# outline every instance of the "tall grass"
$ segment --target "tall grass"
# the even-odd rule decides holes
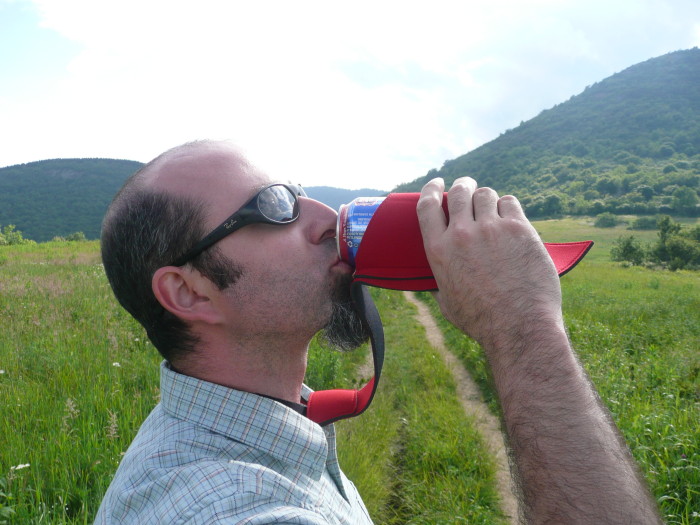
[[[0,342],[0,401],[2,408],[0,421],[0,476],[5,479],[16,523],[88,523],[121,457],[141,422],[158,400],[158,359],[155,351],[144,337],[141,330],[114,301],[99,261],[96,242],[80,246],[70,243],[52,243],[28,247],[3,247],[1,255],[4,261],[0,268],[0,315],[3,321]]]
[[[495,486],[495,463],[471,419],[466,417],[456,396],[455,385],[440,356],[427,342],[423,328],[414,321],[415,309],[397,292],[374,290],[374,295],[385,325],[387,353],[382,381],[374,403],[362,417],[338,423],[340,457],[344,470],[357,485],[376,523],[401,524],[493,524],[504,523]]]
[[[140,425],[159,399],[158,353],[145,337],[142,328],[116,304],[100,264],[97,243],[51,243],[27,247],[0,247],[0,315],[3,320],[0,341],[0,522],[23,524],[90,524],[119,462]],[[338,422],[343,466],[356,481],[377,523],[498,523],[497,497],[493,488],[493,464],[454,396],[454,386],[440,359],[430,351],[422,331],[412,319],[412,309],[399,294],[378,293],[379,306],[386,324],[388,354],[381,389],[371,409],[359,419]],[[349,355],[329,352],[312,344],[306,381],[314,388],[350,387],[366,378],[355,377],[358,367],[367,357],[367,349]]]
[[[158,355],[139,327],[115,302],[100,264],[97,243],[61,243],[0,247],[0,522],[23,524],[90,524],[120,459],[144,418],[158,401]],[[598,244],[580,267],[562,279],[566,322],[573,342],[650,483],[668,523],[700,524],[700,352],[700,274],[621,268],[595,251],[605,252],[616,232],[588,230],[567,234],[558,223],[549,221],[536,224],[546,240],[577,240],[593,236]],[[387,351],[385,370],[375,402],[362,417],[337,423],[342,466],[358,487],[377,523],[497,523],[501,520],[493,479],[494,465],[455,398],[455,387],[439,356],[431,350],[420,327],[413,320],[413,309],[398,292],[374,291],[385,324]],[[347,387],[364,378],[354,377],[359,364],[367,358],[367,350],[345,355],[325,351],[312,345],[307,381],[315,388]],[[473,342],[443,322],[448,345],[461,357],[497,411],[482,353]]]
[[[100,263],[97,243],[54,242],[30,246],[0,247],[0,407],[0,486],[0,523],[8,519],[13,523],[90,523],[119,462],[142,422],[159,399],[159,355],[145,336],[143,329],[116,303]],[[313,345],[308,378],[317,388],[344,386],[353,381],[354,372],[361,355],[341,359],[340,354],[323,351]]]

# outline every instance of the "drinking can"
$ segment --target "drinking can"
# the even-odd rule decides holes
[[[338,214],[337,232],[336,237],[339,256],[342,260],[354,267],[355,265],[355,258],[365,231],[374,213],[382,202],[384,201],[385,197],[358,197],[348,204],[344,204],[340,206]]]

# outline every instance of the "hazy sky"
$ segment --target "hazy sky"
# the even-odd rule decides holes
[[[387,1],[141,0],[0,0],[0,167],[49,158],[100,157],[148,161],[169,147],[200,138],[231,139],[275,178],[311,185],[387,189],[415,178],[476,147],[614,73],[655,56],[700,45],[700,2],[696,0]]]

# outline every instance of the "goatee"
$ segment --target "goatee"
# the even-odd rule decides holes
[[[340,280],[335,290],[331,318],[320,334],[320,342],[324,345],[342,351],[351,351],[366,343],[369,339],[370,333],[369,328],[357,311],[350,295],[351,276],[347,275]]]

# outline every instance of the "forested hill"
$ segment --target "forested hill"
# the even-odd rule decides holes
[[[502,193],[513,193],[519,197],[530,217],[556,216],[562,214],[597,214],[601,212],[647,214],[699,215],[700,167],[700,49],[694,48],[672,53],[640,63],[587,88],[580,94],[503,134],[494,140],[461,157],[448,161],[438,170],[432,170],[425,176],[397,187],[395,191],[418,191],[427,180],[440,175],[449,183],[459,176],[472,176],[483,186],[490,186]]]
[[[88,239],[98,239],[102,219],[109,203],[128,176],[137,170],[142,164],[134,161],[107,159],[53,159],[12,166],[0,169],[0,225],[5,226],[12,224],[28,238],[39,242],[49,240],[56,236],[63,236],[82,231]]]
[[[23,237],[40,242],[81,232],[89,239],[98,239],[102,219],[111,200],[127,178],[144,164],[135,161],[108,159],[53,159],[0,168],[0,227],[13,225],[22,233]],[[376,196],[386,192],[370,189],[350,190],[320,186],[305,188],[308,195],[334,208],[359,196]]]

